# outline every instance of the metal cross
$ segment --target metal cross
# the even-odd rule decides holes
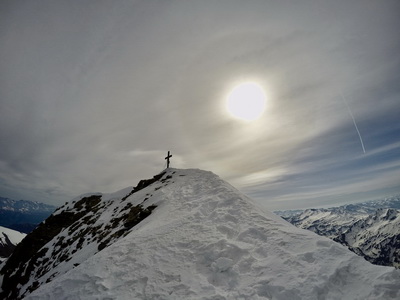
[[[170,159],[172,156],[171,154],[170,156],[170,151],[168,151],[168,153],[166,157],[165,158],[167,161],[167,168],[169,168],[170,163]]]

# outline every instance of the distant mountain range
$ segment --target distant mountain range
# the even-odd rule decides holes
[[[27,233],[31,232],[37,225],[48,217],[57,208],[54,206],[37,202],[33,201],[23,200],[15,200],[7,198],[0,197],[0,226],[2,226],[22,232]]]
[[[315,209],[309,209],[302,211],[276,211],[277,214],[297,227],[310,230],[320,235],[328,237],[346,246],[352,251],[374,264],[389,266],[400,268],[400,195],[396,195],[388,198],[331,208]]]

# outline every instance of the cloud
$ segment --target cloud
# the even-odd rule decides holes
[[[356,193],[366,183],[384,194],[385,188],[393,190],[393,181],[384,182],[385,175],[398,176],[396,144],[400,129],[398,122],[399,70],[398,3],[386,0],[384,5],[361,1],[339,1],[322,3],[318,1],[220,1],[215,3],[200,1],[138,1],[63,3],[42,0],[25,3],[4,2],[0,11],[0,69],[8,71],[0,74],[0,195],[60,203],[79,194],[94,191],[109,192],[132,184],[161,170],[167,149],[173,152],[172,166],[201,168],[213,171],[264,202],[276,201],[276,205],[300,207],[315,203],[307,199],[326,196],[325,204],[342,198],[340,190],[346,186],[346,194]],[[267,109],[263,119],[245,126],[229,117],[224,105],[226,95],[236,84],[249,79],[264,86],[268,98]],[[367,149],[364,156],[352,119],[339,96],[345,94]]]

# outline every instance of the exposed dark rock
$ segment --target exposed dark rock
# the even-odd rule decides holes
[[[3,276],[2,291],[0,295],[0,299],[21,299],[26,295],[38,288],[42,277],[46,276],[45,282],[48,282],[57,275],[52,269],[61,264],[67,264],[82,248],[91,243],[96,243],[98,252],[129,233],[131,229],[151,214],[156,207],[155,205],[144,205],[153,195],[147,194],[141,204],[134,205],[127,200],[129,196],[159,181],[163,184],[167,184],[172,177],[163,178],[164,172],[149,179],[141,180],[135,188],[120,200],[121,205],[113,207],[111,220],[106,224],[98,221],[101,215],[111,205],[115,205],[114,201],[103,201],[101,195],[95,195],[84,197],[76,202],[68,203],[58,209],[43,222],[38,225],[15,249],[13,253],[0,271]],[[26,286],[26,294],[21,294],[19,288],[22,284]],[[69,268],[74,268],[81,263],[74,261]],[[28,286],[26,285],[29,281],[33,282]],[[48,242],[51,247],[47,247]]]
[[[8,234],[3,233],[3,234],[5,238],[4,244],[0,244],[0,257],[5,258],[9,257],[12,253],[16,246],[11,242],[7,235]]]

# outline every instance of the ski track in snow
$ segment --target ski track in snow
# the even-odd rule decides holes
[[[172,183],[166,184],[158,182],[130,197],[142,197],[146,193],[152,193],[151,204],[159,205],[150,216],[136,226],[129,235],[101,251],[74,269],[43,286],[26,298],[31,300],[56,299],[199,299],[207,300],[244,299],[399,299],[400,272],[392,268],[373,266],[335,242],[294,226],[262,208],[212,173],[198,170],[184,170],[168,169],[164,177],[172,175]]]

